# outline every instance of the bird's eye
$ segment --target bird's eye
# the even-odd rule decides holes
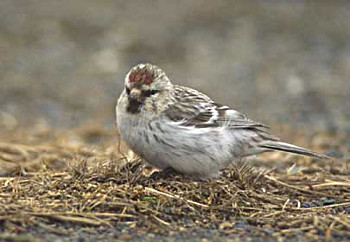
[[[158,90],[151,90],[151,95],[154,95],[160,91]]]
[[[147,97],[148,97],[155,94],[159,92],[159,90],[145,90],[144,92],[143,90],[143,95]]]
[[[126,87],[125,88],[127,95],[130,95],[130,91],[131,93],[130,88]]]

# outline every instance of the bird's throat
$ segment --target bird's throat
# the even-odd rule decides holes
[[[129,99],[129,100],[126,110],[128,113],[135,114],[140,112],[140,110],[142,103],[134,99]]]

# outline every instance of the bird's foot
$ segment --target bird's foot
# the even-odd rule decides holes
[[[173,169],[174,168],[168,167],[163,170],[154,172],[151,174],[150,178],[155,180],[164,179],[168,177],[171,177],[179,175],[180,173]]]

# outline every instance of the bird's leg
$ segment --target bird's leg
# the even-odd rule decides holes
[[[149,177],[152,179],[153,179],[157,180],[162,179],[173,176],[174,176],[181,174],[175,170],[171,167],[168,167],[166,168],[161,171],[159,171],[153,172],[151,176]]]

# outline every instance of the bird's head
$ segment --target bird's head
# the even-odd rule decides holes
[[[155,65],[149,64],[139,64],[131,69],[126,76],[125,81],[125,94],[128,100],[128,104],[125,110],[129,113],[137,113],[141,111],[141,109],[157,111],[159,105],[161,105],[166,98],[172,88],[172,85],[168,78],[165,74],[160,68]]]

